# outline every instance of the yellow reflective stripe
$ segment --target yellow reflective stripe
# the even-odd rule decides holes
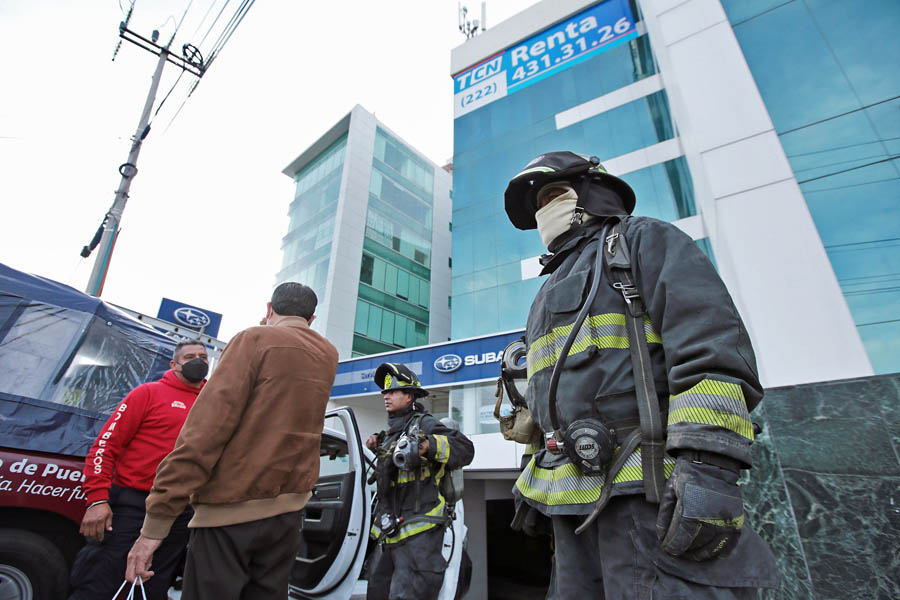
[[[755,439],[751,421],[728,412],[704,408],[689,407],[670,411],[669,416],[669,426],[687,422],[711,425],[725,428],[751,440]]]
[[[740,385],[711,379],[705,379],[688,390],[670,398],[669,426],[685,423],[697,423],[721,427],[737,433],[750,440],[754,439],[753,428]]]
[[[528,455],[536,453],[541,447],[537,444],[528,443],[525,446],[523,453],[524,454]]]
[[[416,481],[415,473],[416,475],[416,470],[401,470],[398,472],[397,483],[402,484]],[[422,466],[420,480],[426,480],[431,474],[430,469],[426,466]]]
[[[435,452],[434,460],[441,463],[445,463],[449,460],[450,454],[450,447],[448,439],[446,435],[433,434],[432,436],[435,440],[437,446]]]
[[[516,487],[523,496],[548,506],[591,503],[599,499],[605,480],[604,475],[584,475],[580,468],[571,462],[554,469],[545,469],[537,466],[534,457],[517,479]],[[643,481],[640,447],[628,457],[623,467],[613,480],[614,484]],[[668,478],[674,468],[675,460],[667,454],[664,458],[664,475]]]
[[[415,522],[408,525],[401,525],[400,531],[398,535],[394,537],[385,537],[383,542],[387,544],[396,543],[414,535],[438,526],[438,523],[424,522]],[[446,502],[443,496],[439,495],[439,503],[424,515],[429,516],[439,517],[444,516],[444,510]]]
[[[593,346],[603,349],[628,349],[630,346],[626,326],[626,316],[622,313],[605,313],[588,317],[576,335],[567,356],[572,356],[585,351]],[[555,364],[559,357],[559,353],[574,324],[558,326],[534,341],[529,347],[527,355],[527,377],[531,378],[536,373]],[[648,316],[644,316],[644,330],[647,343],[662,343],[661,337],[655,330]]]

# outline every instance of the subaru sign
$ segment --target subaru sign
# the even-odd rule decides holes
[[[221,322],[222,314],[166,298],[163,298],[158,313],[158,318],[187,328],[202,332],[213,337],[217,336]]]
[[[478,381],[496,380],[500,374],[500,363],[504,348],[513,341],[522,337],[524,331],[515,331],[483,337],[400,350],[371,357],[361,357],[340,361],[331,394],[332,398],[353,396],[374,393],[380,391],[373,379],[375,369],[382,362],[403,363],[416,373],[424,387],[433,387],[445,385],[456,385]]]
[[[452,373],[461,367],[463,363],[463,359],[459,356],[455,354],[446,354],[441,356],[434,361],[434,368],[441,373]]]

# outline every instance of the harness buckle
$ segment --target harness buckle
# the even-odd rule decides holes
[[[606,238],[607,253],[614,256],[615,245],[619,237],[619,233],[613,233]]]
[[[640,299],[640,295],[635,285],[630,283],[618,282],[613,283],[613,287],[621,292],[627,304],[631,305],[634,298]]]

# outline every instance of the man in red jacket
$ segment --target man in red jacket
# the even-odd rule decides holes
[[[152,485],[158,464],[172,449],[188,414],[205,382],[208,366],[207,348],[200,343],[190,341],[177,344],[169,369],[159,381],[142,384],[129,393],[105,424],[86,458],[84,471],[87,508],[79,531],[90,541],[78,554],[72,571],[70,600],[112,598],[124,579],[127,553],[139,535],[145,512],[145,499]],[[192,515],[188,508],[177,520],[165,542],[155,556],[153,567],[158,576],[144,586],[150,600],[164,599],[188,539],[187,523]]]

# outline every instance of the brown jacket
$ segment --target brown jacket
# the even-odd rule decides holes
[[[276,316],[269,325],[249,328],[236,335],[225,348],[215,372],[197,398],[172,451],[160,464],[146,504],[147,510],[142,533],[147,538],[164,539],[175,519],[190,500],[195,512],[191,527],[211,527],[254,521],[303,508],[318,478],[320,443],[326,406],[337,368],[338,353],[330,342],[309,328],[305,318]]]

